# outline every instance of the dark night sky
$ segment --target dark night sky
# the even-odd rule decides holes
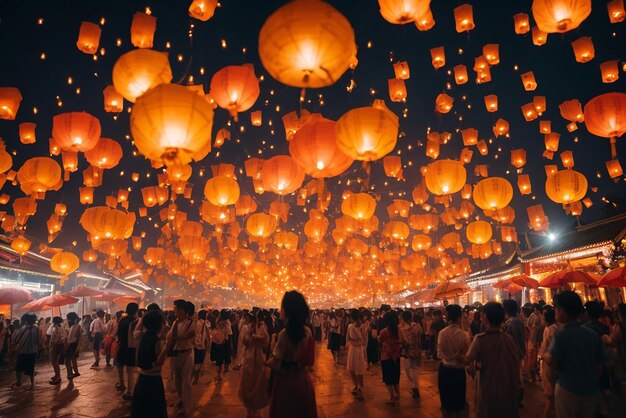
[[[530,33],[516,36],[513,29],[513,13],[530,13],[531,1],[473,0],[476,28],[468,33],[456,34],[452,9],[463,2],[438,0],[430,4],[437,25],[428,32],[419,32],[413,24],[391,25],[383,19],[374,0],[330,1],[348,18],[355,30],[359,63],[355,71],[348,70],[334,86],[307,92],[308,101],[303,107],[334,120],[353,107],[370,105],[373,99],[384,98],[392,111],[401,117],[404,106],[408,109],[407,118],[400,118],[400,131],[404,133],[394,151],[402,150],[403,162],[412,161],[414,166],[405,168],[406,183],[385,177],[381,162],[373,163],[372,178],[377,190],[407,191],[409,201],[411,189],[420,181],[419,166],[430,163],[418,141],[425,143],[427,129],[452,132],[454,140],[441,147],[441,157],[458,158],[463,146],[458,129],[477,128],[481,139],[493,138],[492,126],[499,117],[510,122],[510,138],[497,137],[484,158],[474,149],[474,158],[468,169],[468,183],[480,180],[472,174],[474,164],[490,164],[489,176],[505,176],[514,186],[517,233],[528,232],[526,206],[542,202],[554,231],[572,226],[574,220],[559,205],[549,201],[544,192],[544,164],[560,164],[557,153],[552,163],[542,157],[543,137],[538,130],[539,119],[526,123],[519,108],[537,95],[546,96],[548,108],[541,120],[552,120],[552,130],[562,134],[559,151],[573,150],[576,170],[583,172],[599,192],[589,194],[595,205],[583,213],[582,221],[589,222],[603,217],[601,196],[624,195],[624,182],[614,183],[607,177],[604,162],[610,159],[608,140],[588,134],[583,124],[572,134],[565,129],[567,122],[559,114],[558,103],[576,98],[584,105],[590,98],[605,92],[626,91],[626,75],[622,70],[618,81],[609,85],[601,83],[599,64],[607,60],[626,60],[625,24],[609,24],[605,0],[593,1],[593,13],[578,29],[564,34],[551,34],[545,46],[533,46]],[[252,110],[263,110],[264,127],[251,127],[248,113],[241,115],[237,128],[230,127],[234,139],[199,163],[194,164],[194,196],[198,204],[206,177],[198,178],[198,168],[221,162],[235,164],[239,170],[248,155],[256,156],[258,149],[263,149],[262,157],[289,153],[280,116],[299,107],[299,89],[279,85],[264,71],[257,54],[257,37],[264,20],[285,1],[225,0],[209,22],[196,21],[192,49],[187,36],[191,20],[187,14],[188,1],[177,0],[131,1],[38,1],[4,0],[0,5],[0,86],[18,86],[24,96],[16,121],[0,121],[0,136],[5,138],[8,150],[17,150],[13,167],[16,171],[28,157],[47,155],[52,116],[61,112],[85,110],[101,119],[102,135],[122,142],[126,154],[119,166],[105,174],[104,185],[96,191],[96,204],[104,204],[105,196],[116,192],[119,187],[133,187],[130,210],[141,207],[139,187],[156,184],[156,170],[151,170],[148,161],[131,155],[132,147],[125,135],[129,134],[128,114],[124,112],[117,120],[103,110],[101,90],[111,82],[111,69],[118,56],[131,49],[129,29],[133,13],[149,7],[158,19],[154,50],[165,50],[165,42],[171,42],[170,57],[175,82],[183,76],[190,55],[194,56],[188,73],[207,88],[212,74],[225,65],[253,63],[257,74],[266,76],[261,83],[261,95]],[[83,208],[79,203],[77,187],[83,184],[80,171],[88,166],[81,155],[80,169],[59,192],[50,192],[29,224],[28,235],[46,241],[45,224],[55,202],[68,203],[70,213],[63,230],[53,245],[66,248],[74,238],[82,242],[85,235],[77,223]],[[107,52],[96,61],[75,47],[81,20],[96,22],[105,17],[100,45]],[[500,64],[491,68],[492,82],[476,86],[472,68],[485,43],[500,43]],[[408,99],[406,104],[390,103],[386,80],[393,77],[392,61],[408,61],[412,77],[407,81]],[[510,149],[526,148],[528,162],[522,172],[531,174],[533,195],[519,195],[515,170],[510,164]],[[585,65],[575,62],[570,42],[582,36],[592,36],[596,57]],[[18,141],[18,122],[37,122],[37,144],[25,146]],[[362,175],[356,162],[351,169],[330,183],[334,202],[329,213],[337,214],[340,189],[335,182]],[[433,111],[435,97],[443,91],[455,98],[455,108],[447,115],[438,115]],[[466,64],[471,81],[458,87],[447,70],[458,64]],[[447,65],[437,71],[431,66],[429,49],[444,45]],[[539,86],[534,92],[524,91],[519,74],[533,70]],[[483,95],[498,94],[499,112],[487,113],[483,103]],[[293,217],[289,226],[301,231],[297,223],[307,219],[291,196]],[[230,120],[227,111],[217,108],[213,135]],[[153,239],[157,234],[145,218],[136,225],[134,236],[144,229]],[[382,225],[388,218],[385,209],[390,200],[383,197],[377,213]],[[253,194],[250,178],[238,176],[243,190]],[[256,198],[266,209],[275,197],[266,193]],[[17,187],[6,184],[2,192],[16,197],[22,194]],[[618,142],[618,153],[626,165],[626,146]],[[142,173],[140,184],[131,182],[130,172]],[[357,86],[350,94],[345,91],[352,78]],[[198,219],[196,210],[188,210],[190,219]],[[275,136],[266,123],[270,120],[274,122]],[[245,133],[237,133],[239,124],[245,126]],[[64,102],[62,108],[57,107],[57,96]],[[122,38],[122,47],[115,46],[117,38]],[[178,53],[183,55],[183,62],[176,61]],[[445,89],[447,81],[453,85],[450,91]],[[73,77],[73,85],[66,83],[69,76]],[[39,17],[44,19],[43,25],[36,24]],[[321,93],[325,105],[318,104]],[[148,170],[154,177],[145,179]]]

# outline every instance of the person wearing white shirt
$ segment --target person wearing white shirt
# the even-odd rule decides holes
[[[98,310],[96,314],[96,319],[91,322],[89,331],[93,338],[93,350],[95,361],[92,365],[91,368],[99,367],[100,355],[100,349],[104,338],[105,326],[103,319],[105,315],[104,311]]]
[[[177,405],[181,410],[180,416],[190,416],[192,409],[192,376],[194,359],[193,352],[195,337],[195,327],[193,322],[190,318],[195,310],[193,303],[183,300],[176,300],[174,303],[176,320],[168,334],[168,341],[167,350],[173,354],[171,364],[173,364],[176,390],[181,403]]]
[[[210,345],[209,329],[206,321],[207,311],[205,310],[198,311],[198,318],[195,322],[194,358],[193,375],[192,384],[197,384],[206,358],[206,350]]]

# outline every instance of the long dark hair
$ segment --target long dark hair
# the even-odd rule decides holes
[[[392,335],[397,337],[398,335],[398,323],[399,321],[397,312],[393,310],[391,310],[385,314],[383,318],[386,328],[390,331]]]
[[[309,315],[309,308],[303,295],[295,290],[286,292],[282,300],[281,307],[287,320],[286,323],[286,334],[293,343],[297,344],[305,338],[305,330],[304,326]]]

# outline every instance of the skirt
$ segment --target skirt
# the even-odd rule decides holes
[[[341,342],[341,338],[340,334],[331,332],[329,335],[328,343],[327,348],[332,351],[340,351]]]
[[[140,373],[134,391],[131,406],[131,418],[167,418],[167,409],[164,388],[161,376],[147,376]]]
[[[194,349],[194,364],[197,365],[201,365],[204,363],[206,356],[206,350],[199,350],[195,348]]]
[[[383,382],[387,385],[395,385],[399,384],[400,376],[400,358],[396,359],[392,359],[382,360],[381,363],[382,374]]]
[[[269,418],[317,418],[317,410],[315,392],[309,373],[305,370],[294,371],[276,370],[273,377],[269,416]]]
[[[349,345],[348,349],[347,358],[346,369],[351,372],[357,375],[363,375],[365,371],[365,365],[366,361],[363,346],[357,346]]]
[[[211,359],[219,366],[223,365],[225,362],[225,351],[226,343],[220,344],[211,343],[211,353],[212,357]]]
[[[446,411],[461,411],[465,409],[466,401],[466,378],[465,369],[448,367],[447,367],[440,363],[438,377],[438,386],[442,409]]]
[[[15,370],[17,372],[22,372],[26,375],[30,376],[34,376],[34,372],[37,353],[27,353],[25,354],[19,354],[16,361]]]
[[[380,351],[378,343],[376,339],[370,336],[368,340],[367,349],[367,362],[370,363],[375,364],[379,362],[380,360]]]

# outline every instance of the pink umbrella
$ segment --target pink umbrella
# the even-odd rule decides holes
[[[9,287],[7,288],[0,288],[0,305],[6,304],[10,305],[10,318],[12,318],[12,309],[14,304],[22,302],[26,302],[32,299],[32,294],[28,291],[24,289],[20,288]]]
[[[82,285],[77,287],[71,291],[64,294],[78,297],[82,297],[82,313],[84,317],[85,297],[89,297],[101,295],[103,292],[96,289],[90,288],[84,285]]]
[[[59,307],[64,306],[75,303],[79,301],[77,298],[64,294],[55,294],[27,303],[23,308],[30,311],[34,311],[51,310],[55,307]]]

